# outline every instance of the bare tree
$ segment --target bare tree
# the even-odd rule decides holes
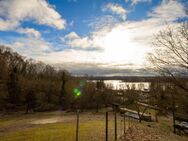
[[[154,48],[154,52],[149,55],[149,60],[152,65],[154,70],[158,72],[163,76],[167,78],[177,86],[188,92],[188,88],[186,85],[186,79],[188,75],[188,21],[184,21],[186,22],[181,23],[177,26],[178,25],[169,26],[164,30],[159,32],[159,33],[154,36],[155,37],[153,43]]]

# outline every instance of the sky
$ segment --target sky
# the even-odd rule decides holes
[[[10,47],[15,51],[26,57],[49,64],[55,67],[65,69],[74,74],[81,75],[85,74],[92,75],[104,75],[108,76],[115,75],[150,75],[145,69],[148,64],[147,61],[147,54],[153,51],[152,46],[153,35],[171,25],[176,26],[181,21],[187,17],[185,10],[188,8],[188,2],[185,0],[0,0],[0,44]]]

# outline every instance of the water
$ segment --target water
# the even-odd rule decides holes
[[[131,88],[130,89],[140,90],[144,91],[145,90],[149,90],[150,86],[150,83],[148,82],[124,82],[121,80],[104,80],[104,82],[106,86],[111,88],[115,90],[120,90],[127,89]]]

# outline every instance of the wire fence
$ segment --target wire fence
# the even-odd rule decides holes
[[[132,126],[133,121],[134,120],[130,118],[125,116],[126,115],[113,111],[109,112],[104,112],[99,114],[101,115],[93,114],[93,116],[90,120],[89,118],[91,124],[85,124],[86,122],[82,121],[82,117],[79,117],[80,121],[76,120],[81,123],[77,124],[79,129],[76,129],[76,141],[83,141],[87,140],[92,141],[117,141],[124,140],[125,135],[127,130]]]

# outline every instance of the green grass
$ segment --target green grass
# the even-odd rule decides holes
[[[19,131],[11,133],[6,134],[3,136],[2,136],[0,140],[7,141],[19,140],[20,141],[26,141],[24,140],[30,141],[55,140],[74,140],[74,136],[75,136],[73,131],[74,127],[70,124],[64,124],[66,125],[60,124],[50,124],[46,125],[42,125],[39,127],[32,128],[23,130],[24,131]]]
[[[36,113],[27,115],[21,114],[17,114],[0,117],[0,141],[75,141],[76,121],[76,113],[54,112],[47,112],[45,113]],[[131,120],[130,125],[137,128],[130,133],[135,134],[134,136],[144,136],[149,134],[151,136],[158,135],[160,136],[159,141],[187,141],[188,137],[184,136],[179,136],[172,133],[171,121],[167,118],[163,117],[159,119],[159,123],[151,123],[145,122],[139,123],[135,120]],[[97,113],[86,112],[88,113],[81,113],[80,116],[79,137],[79,141],[105,141],[105,116],[104,112],[96,114]],[[109,141],[114,141],[114,117],[113,113],[110,113],[109,118]],[[123,126],[122,117],[118,116],[118,136],[122,135],[123,130]],[[38,121],[39,122],[45,119],[61,119],[56,123],[37,124],[34,122]],[[126,119],[126,128],[128,125],[128,119]],[[149,124],[152,126],[150,127],[146,126]],[[139,135],[140,131],[143,132]]]
[[[7,116],[0,119],[0,141],[53,141],[70,141],[75,140],[76,122],[76,115],[73,113],[69,114],[58,112],[53,112],[51,113],[43,113],[31,115],[14,116]],[[81,114],[80,117],[79,138],[79,139],[83,141],[88,140],[94,141],[99,140],[104,140],[105,134],[105,122],[104,115],[98,114],[99,115],[95,114],[88,113],[84,114]],[[37,120],[49,118],[53,118],[54,117],[61,117],[62,119],[66,119],[65,121],[61,120],[63,121],[57,123],[43,124],[33,125],[32,122]],[[110,122],[108,126],[112,128],[112,124]],[[71,120],[66,120],[70,117]]]

